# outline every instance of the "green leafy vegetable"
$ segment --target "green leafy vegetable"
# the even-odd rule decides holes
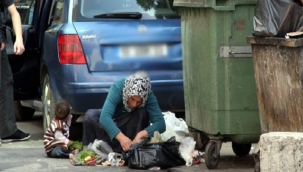
[[[89,156],[94,157],[97,155],[93,152],[91,151],[81,151],[80,153],[80,157],[81,161],[85,159],[85,158]]]
[[[70,151],[71,150],[79,149],[77,150],[81,151],[83,150],[83,146],[82,142],[77,141],[73,141],[73,142],[69,147]]]

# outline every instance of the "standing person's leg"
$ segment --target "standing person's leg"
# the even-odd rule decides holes
[[[1,137],[2,139],[2,134],[4,130],[5,126],[4,125],[6,117],[6,116],[2,114],[2,116],[0,113],[0,147],[2,143]],[[2,79],[1,75],[2,73],[1,70],[2,68],[1,63],[2,65],[1,60],[2,54],[0,51],[0,88],[1,86],[1,80],[2,82],[1,77]],[[1,108],[1,102],[3,98],[1,98],[2,94],[1,93],[1,87],[0,90],[0,110]]]
[[[8,61],[7,55],[5,50],[1,51],[1,77],[0,98],[0,135],[2,139],[2,142],[18,141],[25,140],[29,139],[30,135],[31,134],[24,133],[18,129],[16,123],[15,114],[13,86],[13,77],[9,62]]]
[[[3,124],[7,123],[4,121],[6,121],[6,117],[5,115],[0,113],[0,145],[1,147],[2,139],[1,141],[2,135],[2,134],[4,131],[5,125]],[[1,77],[2,73],[2,68],[1,64],[2,52],[0,52],[0,110],[1,108],[1,104],[3,104],[2,102],[4,98],[5,98],[3,93],[1,91],[2,75]],[[0,111],[1,113],[1,109]]]

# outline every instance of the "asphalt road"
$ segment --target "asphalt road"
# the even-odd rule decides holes
[[[11,172],[37,172],[60,171],[62,172],[67,171],[81,172],[90,171],[118,172],[135,171],[127,167],[104,167],[96,166],[92,167],[86,166],[75,166],[71,165],[68,159],[62,159],[48,158],[44,152],[43,145],[43,139],[42,116],[38,112],[31,121],[17,123],[18,127],[25,132],[31,133],[31,139],[28,141],[7,143],[2,145],[0,148],[0,171]],[[183,166],[160,171],[187,172],[249,172],[253,172],[255,163],[251,155],[244,157],[238,157],[233,153],[230,141],[222,145],[220,160],[217,169],[208,170],[204,163],[188,167]],[[81,123],[80,123],[73,126],[71,130],[71,139],[81,138],[82,134],[81,127]],[[140,171],[142,170],[135,170]]]

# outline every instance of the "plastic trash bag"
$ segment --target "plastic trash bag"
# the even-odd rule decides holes
[[[192,154],[195,149],[196,141],[191,137],[185,137],[181,142],[180,146],[179,147],[179,151],[181,155],[186,162],[186,166],[191,166],[193,162],[193,158]]]
[[[160,133],[157,131],[155,131],[153,136],[150,141],[150,143],[156,143],[163,142],[163,140]]]
[[[165,122],[166,126],[166,131],[161,134],[163,141],[166,141],[172,137],[175,136],[177,142],[180,142],[185,136],[189,134],[188,126],[187,125],[185,121],[181,118],[177,118],[174,113],[167,111],[169,112],[163,112]]]
[[[253,34],[254,36],[263,37],[285,37],[286,33],[290,32],[301,31],[303,30],[303,9],[302,4],[300,0],[258,0],[257,2],[253,19],[253,28],[254,26]]]
[[[204,152],[201,152],[197,150],[195,150],[196,141],[194,141],[193,137],[185,137],[181,142],[180,146],[179,147],[179,151],[182,157],[186,162],[186,166],[190,166],[194,164],[198,164],[202,162],[205,162],[204,157],[203,159]]]
[[[92,151],[105,159],[109,158],[108,157],[108,154],[114,151],[112,149],[108,144],[109,143],[107,143],[102,140],[95,139],[94,142],[89,144],[87,149],[90,151]]]
[[[112,152],[108,154],[108,161],[110,162],[111,166],[120,166],[121,158],[121,154],[113,152]]]
[[[124,159],[127,163],[129,168],[136,169],[149,169],[154,167],[158,167],[161,169],[165,169],[177,166],[185,165],[185,161],[184,160],[181,156],[179,152],[179,147],[180,143],[175,140],[175,136],[165,142],[157,143],[153,143],[149,144],[147,139],[141,142],[142,143],[132,145],[129,151],[127,152],[122,152],[122,159]]]

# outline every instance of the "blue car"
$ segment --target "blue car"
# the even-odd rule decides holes
[[[181,21],[180,16],[173,5],[173,0],[22,0],[15,3],[22,18],[24,39],[26,51],[22,56],[15,56],[12,52],[8,52],[14,75],[15,100],[20,103],[21,109],[30,111],[35,106],[40,106],[43,113],[44,128],[48,126],[53,116],[56,102],[64,99],[72,105],[72,113],[76,115],[83,115],[89,108],[102,108],[104,102],[112,83],[137,71],[145,71],[150,75],[153,90],[163,111],[184,112],[184,104],[181,39]],[[11,41],[8,45],[12,45],[14,35],[10,34]]]

